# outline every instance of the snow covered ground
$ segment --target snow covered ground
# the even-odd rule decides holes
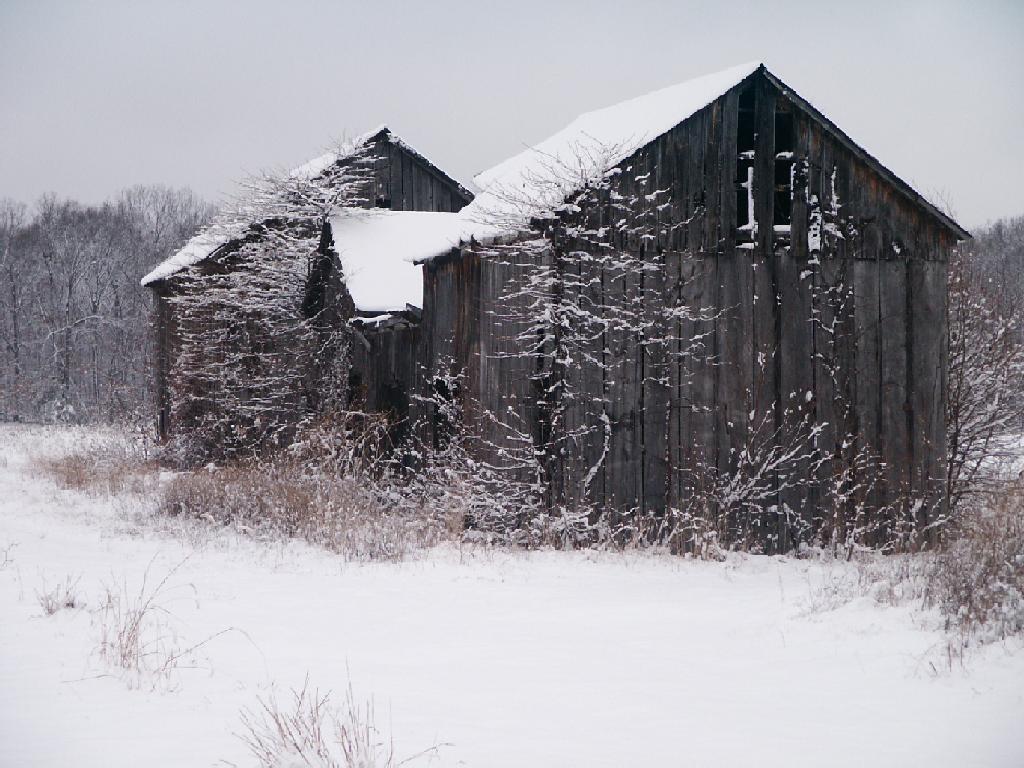
[[[240,711],[275,689],[281,698],[302,682],[341,693],[351,681],[357,698],[374,699],[377,724],[393,733],[399,758],[442,743],[435,756],[411,765],[536,768],[547,766],[1024,766],[1024,650],[1004,644],[973,652],[950,669],[936,617],[910,606],[888,607],[857,593],[853,567],[780,558],[732,557],[722,564],[648,554],[514,552],[448,547],[401,564],[352,564],[304,546],[260,543],[223,532],[168,526],[136,518],[130,496],[114,499],[58,490],[47,477],[31,471],[29,453],[62,451],[83,436],[52,429],[4,426],[0,428],[0,766],[167,766],[252,765],[238,733]],[[103,585],[139,586],[148,569],[150,585],[178,565],[158,602],[167,609],[161,634],[180,650],[229,628],[181,661],[168,678],[127,682],[99,658]],[[35,594],[71,576],[81,606],[45,615]]]

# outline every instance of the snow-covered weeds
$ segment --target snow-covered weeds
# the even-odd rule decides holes
[[[962,658],[968,647],[1005,639],[1024,632],[1024,488],[1017,482],[1005,482],[999,490],[974,497],[962,507],[942,546],[936,550],[912,554],[883,555],[872,551],[859,551],[851,558],[852,568],[841,567],[827,571],[824,580],[812,586],[804,607],[808,613],[833,610],[863,596],[869,596],[878,604],[893,606],[916,601],[925,608],[936,609],[948,632],[948,652],[951,660]]]
[[[51,616],[63,609],[74,609],[82,606],[83,602],[78,595],[78,589],[79,579],[68,575],[63,581],[49,587],[44,582],[41,589],[36,591],[36,598],[45,615]]]
[[[102,601],[97,611],[97,620],[100,635],[97,651],[101,659],[119,673],[129,687],[139,687],[147,683],[156,686],[169,683],[182,662],[194,663],[196,652],[213,639],[232,630],[225,629],[191,645],[183,646],[170,605],[183,587],[171,584],[172,578],[186,562],[187,558],[171,568],[155,584],[150,573],[152,562],[147,568],[137,589],[130,588],[126,581],[105,584]],[[194,591],[190,584],[185,588]]]
[[[968,508],[963,510],[958,521],[958,531],[942,552],[930,561],[927,567],[928,601],[941,609],[950,629],[955,628],[964,634],[966,643],[972,636],[983,642],[1001,639],[1024,631],[1024,488],[1019,484],[1008,484],[1000,490],[973,500]]]
[[[400,761],[396,759],[392,739],[376,728],[373,701],[360,704],[356,700],[350,683],[340,707],[330,702],[330,692],[321,695],[318,690],[310,690],[308,678],[301,689],[292,691],[290,701],[282,704],[272,695],[266,699],[259,698],[256,710],[243,710],[241,718],[243,730],[240,735],[260,768],[289,768],[293,766],[306,766],[310,768],[394,768],[435,752],[437,747]]]

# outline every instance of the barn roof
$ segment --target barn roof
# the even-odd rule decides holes
[[[464,185],[453,179],[383,124],[341,144],[337,149],[319,156],[289,171],[289,175],[297,178],[314,179],[333,165],[369,143],[384,141],[397,145],[418,159],[456,188],[468,202],[474,196]],[[146,286],[169,277],[212,256],[217,249],[239,238],[243,233],[232,229],[211,225],[200,231],[175,253],[158,265],[141,279],[141,285]]]
[[[495,236],[495,231],[511,231],[535,217],[543,217],[562,206],[567,196],[589,182],[595,181],[639,149],[686,120],[759,71],[853,153],[914,203],[925,209],[958,238],[970,237],[969,233],[881,163],[759,62],[751,62],[697,78],[581,115],[558,133],[477,175],[474,179],[481,192],[458,214],[476,227],[468,227],[477,239],[485,242]]]

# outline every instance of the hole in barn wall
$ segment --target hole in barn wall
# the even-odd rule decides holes
[[[785,240],[789,235],[792,222],[792,202],[794,181],[795,145],[796,139],[793,113],[787,110],[776,110],[774,117],[775,145],[773,218],[773,227],[778,240]]]
[[[753,178],[754,156],[756,144],[755,115],[755,88],[751,85],[740,92],[738,105],[737,141],[736,145],[737,161],[735,183],[737,225],[739,242],[748,242],[754,239],[756,227],[753,214]]]
[[[777,111],[775,114],[775,149],[776,153],[789,152],[795,151],[795,135],[793,113],[785,111]]]
[[[755,124],[754,99],[754,89],[750,87],[740,93],[739,104],[737,134],[737,153],[752,152],[755,148],[756,135]]]
[[[789,186],[791,182],[791,174],[792,162],[786,158],[777,158],[775,164],[775,185],[778,187],[785,186]]]
[[[773,220],[774,226],[787,226],[791,224],[792,206],[792,197],[788,190],[780,190],[775,193]]]
[[[750,220],[748,204],[748,190],[744,187],[738,187],[736,190],[736,199],[737,227],[742,229],[750,226]]]

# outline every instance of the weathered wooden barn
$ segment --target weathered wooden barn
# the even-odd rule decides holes
[[[507,191],[572,195],[572,184],[549,184],[553,157],[576,169],[581,156],[603,158],[590,179],[612,179],[579,210],[562,210],[543,228],[559,269],[576,274],[553,283],[569,306],[640,308],[635,330],[611,325],[562,372],[574,394],[563,417],[569,427],[604,425],[597,429],[576,429],[545,473],[551,504],[618,510],[685,510],[696,497],[733,508],[730,537],[760,539],[769,548],[784,548],[805,529],[843,538],[856,526],[876,543],[922,535],[942,506],[946,447],[946,271],[951,248],[969,234],[907,185],[762,65],[752,64],[700,79],[583,116],[560,134],[483,175],[477,199],[459,216],[485,221],[488,206],[506,211]],[[489,446],[517,441],[485,415],[515,413],[516,422],[539,443],[545,439],[545,392],[553,381],[509,326],[509,286],[523,268],[508,257],[516,246],[495,247],[494,216],[479,241],[425,260],[420,355],[424,372],[452,366],[461,373],[467,418],[477,430],[490,430]],[[650,264],[625,274],[591,258],[601,248],[630,255],[632,264]],[[580,222],[588,232],[607,231],[599,243],[580,243]]]
[[[399,303],[392,297],[365,308],[369,328],[352,374],[367,407],[420,423],[426,442],[443,426],[419,396],[456,398],[480,460],[493,467],[536,460],[546,503],[554,508],[725,517],[725,535],[776,552],[813,536],[915,544],[924,537],[944,505],[947,260],[956,242],[970,236],[762,65],[756,63],[733,68],[582,116],[563,131],[479,176],[476,199],[434,169],[426,168],[439,193],[408,195],[408,175],[376,197],[393,210],[425,210],[439,213],[378,218],[361,233],[334,233],[343,259],[347,249],[387,270],[383,290],[404,270],[422,289]],[[163,340],[161,367],[172,347]],[[160,296],[167,279],[152,281]],[[160,316],[165,333],[174,320]]]

